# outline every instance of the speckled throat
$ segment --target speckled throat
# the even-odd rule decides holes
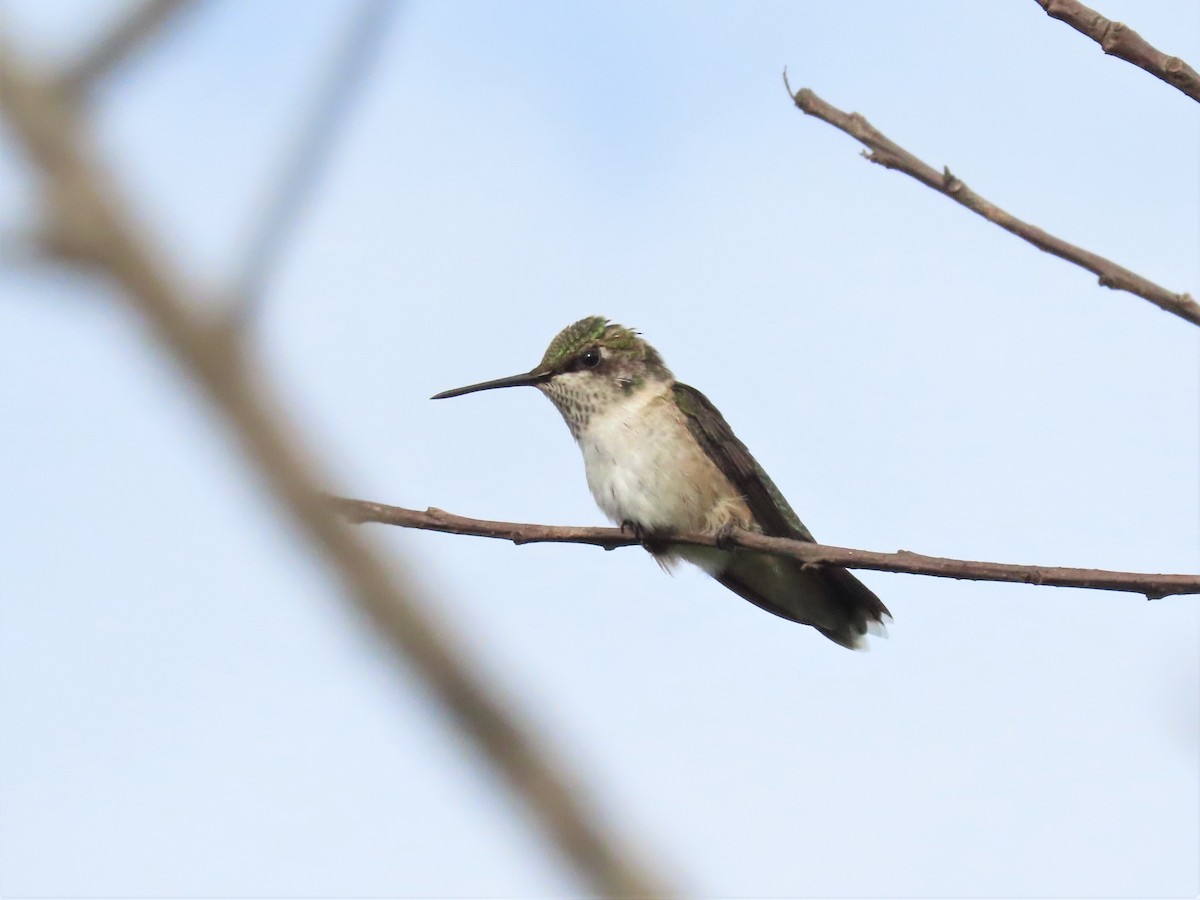
[[[594,416],[630,400],[636,392],[667,383],[667,379],[646,376],[615,378],[573,377],[570,372],[553,377],[538,387],[551,401],[561,414],[573,436],[577,441]]]

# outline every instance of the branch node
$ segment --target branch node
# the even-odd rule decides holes
[[[946,165],[943,169],[943,190],[952,194],[959,192],[964,186],[963,182],[955,176]]]
[[[1127,27],[1124,23],[1104,19],[1101,15],[1097,18],[1103,19],[1106,23],[1101,32],[1101,37],[1100,44],[1105,54],[1113,54],[1115,48],[1120,42]]]
[[[1200,75],[1180,58],[1168,56],[1153,46],[1133,29],[1123,23],[1110,20],[1077,0],[1036,0],[1050,17],[1061,21],[1097,43],[1105,54],[1112,55],[1140,68],[1182,92],[1200,103]]]
[[[884,168],[893,169],[900,167],[897,158],[889,152],[879,148],[875,148],[870,150],[864,150],[861,155],[871,162],[883,166]]]

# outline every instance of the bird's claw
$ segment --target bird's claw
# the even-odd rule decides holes
[[[716,532],[714,538],[716,547],[721,550],[732,551],[737,549],[737,543],[734,537],[735,525],[731,522],[726,522]]]
[[[652,538],[651,533],[640,524],[631,520],[623,520],[619,529],[624,532],[631,532],[644,549],[654,555],[658,555],[665,552],[666,543]]]
[[[640,543],[644,543],[646,534],[645,529],[638,523],[628,519],[622,521],[619,529],[623,532],[631,532],[635,539]]]

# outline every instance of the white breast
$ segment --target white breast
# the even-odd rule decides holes
[[[583,454],[589,488],[601,510],[615,523],[633,522],[648,530],[703,528],[713,501],[695,477],[699,466],[709,464],[679,417],[669,393],[647,390],[635,394],[629,401],[592,416],[577,438]]]

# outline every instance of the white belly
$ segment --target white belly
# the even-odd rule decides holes
[[[729,496],[731,488],[694,440],[669,397],[647,391],[629,403],[591,417],[578,439],[583,455],[589,488],[600,509],[615,523],[632,522],[647,530],[709,531],[721,525],[713,517],[724,514],[722,499]]]

